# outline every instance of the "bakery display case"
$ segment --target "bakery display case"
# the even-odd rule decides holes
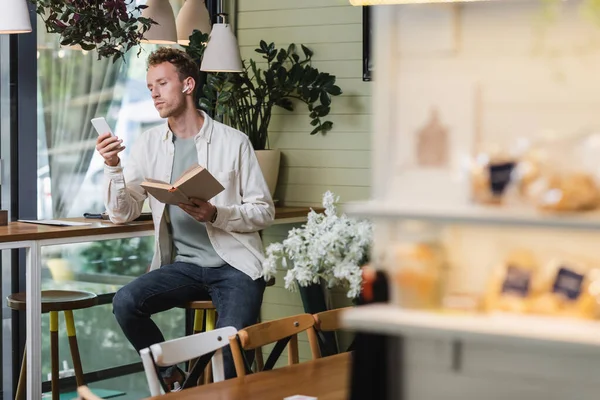
[[[370,201],[345,205],[349,215],[371,219],[376,224],[371,266],[387,273],[391,299],[385,304],[359,306],[343,315],[344,324],[355,331],[400,339],[388,351],[396,366],[388,383],[398,399],[596,399],[600,390],[596,373],[600,368],[600,134],[600,76],[600,27],[585,19],[581,1],[561,2],[554,18],[544,19],[540,0],[375,6],[372,10],[375,64],[373,87],[372,195]]]

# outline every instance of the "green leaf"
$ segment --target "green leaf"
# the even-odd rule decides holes
[[[230,81],[229,81],[225,83],[222,88],[222,91],[230,92],[234,90],[234,83]]]
[[[283,108],[288,111],[293,111],[293,104],[290,99],[284,98],[280,99],[275,103],[278,106]]]
[[[80,44],[83,50],[90,51],[94,50],[97,47],[93,44],[86,43],[82,43]]]
[[[287,52],[288,54],[293,55],[295,53],[296,49],[296,45],[293,43],[291,43],[288,47]]]
[[[207,82],[208,83],[204,85],[203,89],[203,93],[206,98],[211,101],[213,101],[217,98],[216,97],[211,84]]]
[[[337,96],[342,94],[342,91],[338,86],[334,85],[333,86],[326,88],[326,90],[330,95]]]
[[[227,103],[232,97],[232,96],[231,92],[220,92],[218,96],[217,101],[221,104]]]
[[[263,40],[261,40],[259,44],[260,45],[260,49],[265,50],[263,51],[267,52],[269,48],[268,47],[267,43]]]
[[[313,83],[318,76],[318,70],[311,67],[306,67],[305,72],[305,74],[302,80],[302,84],[305,85],[309,85]]]
[[[279,63],[283,63],[287,57],[287,53],[284,49],[280,49],[277,55],[277,60]]]
[[[320,95],[320,93],[319,89],[315,88],[313,88],[310,92],[309,102],[312,103],[316,102]]]
[[[321,127],[319,126],[317,126],[317,127],[313,129],[310,133],[310,135],[314,135],[320,131]]]
[[[273,87],[275,83],[274,82],[274,72],[271,70],[269,70],[265,72],[265,79],[268,87]]]
[[[322,124],[322,133],[325,133],[331,130],[333,126],[333,122],[329,121],[327,121]]]
[[[300,93],[301,97],[305,100],[308,100],[310,97],[310,90],[308,87],[304,86],[300,88]]]
[[[313,126],[314,126],[318,125],[319,121],[319,119],[314,119],[309,123]]]
[[[287,70],[283,67],[279,67],[277,71],[277,76],[280,84],[284,84],[282,83],[286,80],[287,74]]]
[[[304,75],[304,69],[298,64],[294,64],[296,65],[293,65],[290,71],[290,75],[292,76],[292,82],[295,84],[299,83],[302,79]]]
[[[327,92],[325,91],[321,91],[320,96],[320,100],[323,105],[328,106],[331,104],[331,99]]]
[[[312,58],[313,54],[314,54],[313,51],[308,48],[302,44],[301,43],[301,47],[306,58],[308,59]]]

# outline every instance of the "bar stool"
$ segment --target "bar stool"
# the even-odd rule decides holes
[[[214,330],[216,325],[217,317],[216,308],[211,300],[204,300],[202,301],[194,301],[187,303],[184,307],[187,309],[195,310],[194,315],[193,332],[194,334],[207,331]],[[255,351],[255,359],[258,370],[262,369],[264,364],[262,352],[262,348],[258,347]],[[206,369],[204,375],[204,383],[209,383],[212,376],[212,369],[210,363]],[[275,278],[272,278],[266,282],[266,287],[275,286]],[[189,366],[193,365],[194,361],[193,360]],[[206,318],[206,324],[204,324],[205,316]]]
[[[96,294],[84,291],[62,290],[46,290],[41,292],[41,313],[50,313],[51,362],[52,382],[52,400],[58,400],[59,398],[58,319],[58,312],[64,312],[71,355],[76,378],[77,386],[84,385],[83,373],[73,316],[73,310],[93,307],[99,303]],[[12,294],[7,297],[7,306],[14,310],[26,311],[26,292]],[[15,399],[19,400],[25,398],[26,376],[26,350],[23,357]]]

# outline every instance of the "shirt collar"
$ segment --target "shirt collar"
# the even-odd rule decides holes
[[[203,114],[204,120],[202,127],[198,133],[194,138],[195,141],[202,139],[209,143],[210,143],[213,131],[213,120],[209,117],[207,113],[202,110],[197,110]],[[167,121],[164,125],[164,130],[163,141],[168,140],[173,140],[173,134],[169,126]]]

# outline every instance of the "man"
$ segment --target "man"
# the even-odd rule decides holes
[[[173,182],[193,164],[204,165],[226,188],[209,202],[192,198],[193,204],[166,205],[149,196],[155,229],[155,252],[150,271],[119,290],[113,299],[113,312],[125,334],[137,351],[165,339],[150,315],[210,296],[218,312],[217,327],[232,326],[240,329],[257,322],[266,282],[261,278],[262,244],[258,232],[272,223],[274,216],[274,205],[247,135],[213,120],[203,112],[196,109],[195,96],[198,79],[198,67],[185,52],[170,48],[161,48],[151,54],[148,60],[147,85],[160,116],[168,119],[166,124],[144,132],[133,146],[125,167],[121,165],[119,154],[124,148],[121,140],[109,134],[99,135],[96,148],[105,160],[105,204],[112,223],[125,223],[138,217],[148,193],[139,185],[146,177]],[[166,383],[170,384],[183,381],[183,373],[176,366],[160,371]],[[225,377],[235,377],[235,369],[229,347],[224,350]]]

